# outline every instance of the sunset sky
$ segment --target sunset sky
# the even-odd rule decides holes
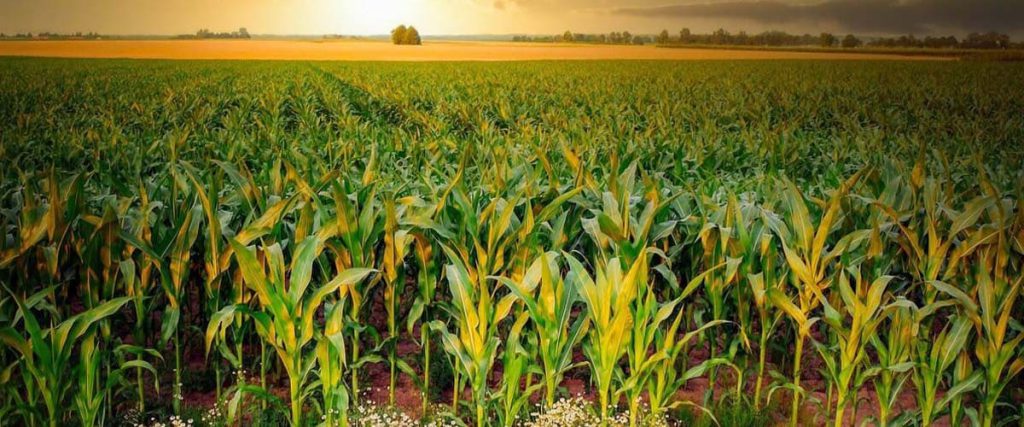
[[[684,26],[696,32],[709,32],[720,27],[751,32],[775,29],[801,33],[846,32],[869,35],[914,34],[964,34],[971,31],[999,30],[1017,37],[1024,35],[1024,0],[591,0],[152,0],[0,0],[0,32],[97,32],[105,34],[171,34],[192,33],[201,28],[228,32],[244,26],[253,34],[383,34],[399,23],[414,24],[425,35],[538,33],[558,33],[567,29],[579,32],[631,31],[637,33],[653,33],[665,28],[674,33]]]

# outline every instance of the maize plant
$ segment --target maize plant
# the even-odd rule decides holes
[[[683,290],[681,296],[675,300],[659,303],[653,288],[646,280],[642,272],[636,280],[636,299],[630,304],[631,316],[626,354],[629,373],[625,377],[620,390],[629,403],[629,422],[632,427],[637,425],[642,394],[654,381],[654,387],[661,386],[661,393],[648,394],[652,411],[661,411],[669,397],[664,396],[667,390],[666,386],[671,379],[675,362],[682,348],[694,337],[709,328],[726,323],[722,320],[713,320],[677,339],[677,334],[684,311],[675,309],[682,301],[719,269],[721,265],[708,270],[694,278]],[[688,380],[691,372],[703,372],[723,363],[730,363],[723,359],[713,357],[691,369],[676,380],[684,382]],[[664,322],[673,317],[673,312],[677,312],[672,323],[666,333],[662,332]],[[740,389],[742,382],[737,382],[737,398]]]
[[[413,378],[417,378],[414,370],[405,362],[399,359],[396,352],[399,336],[399,326],[398,313],[401,294],[405,285],[405,260],[414,238],[408,231],[398,229],[399,220],[393,200],[387,200],[385,204],[384,250],[381,269],[385,286],[384,291],[385,310],[387,314],[388,337],[384,344],[388,347],[388,361],[390,366],[389,379],[389,404],[394,406],[397,375],[397,368],[407,373]]]
[[[577,283],[562,280],[559,271],[558,254],[551,252],[543,255],[535,260],[519,283],[503,277],[498,278],[525,306],[531,322],[531,328],[536,340],[541,365],[544,384],[544,401],[548,407],[554,404],[558,386],[561,382],[564,373],[575,366],[572,360],[572,350],[586,332],[586,319],[582,315],[570,323],[573,306],[578,299]]]
[[[521,313],[513,324],[505,341],[505,347],[501,355],[502,377],[500,388],[496,393],[495,399],[500,405],[498,416],[501,425],[508,427],[513,426],[529,403],[529,398],[545,384],[539,383],[531,384],[531,376],[526,375],[532,373],[543,374],[537,368],[532,359],[534,353],[538,350],[536,342],[524,344],[522,340],[522,332],[526,322],[530,319],[527,313]],[[525,383],[525,387],[520,386]]]
[[[877,374],[871,379],[878,398],[878,413],[875,421],[882,427],[888,426],[898,399],[914,368],[912,357],[914,342],[914,335],[917,329],[913,304],[905,299],[892,302],[894,308],[886,318],[879,320],[883,323],[878,328],[878,333],[868,338],[877,356]]]
[[[780,239],[787,265],[790,270],[791,284],[796,287],[796,302],[781,289],[771,289],[767,291],[767,298],[792,320],[796,335],[792,374],[793,378],[792,386],[793,396],[791,403],[790,425],[795,427],[798,422],[801,395],[806,392],[800,387],[801,362],[804,344],[818,318],[811,315],[819,305],[824,291],[829,287],[832,280],[827,273],[833,259],[858,240],[859,232],[845,236],[827,251],[825,245],[841,212],[841,202],[860,177],[858,173],[845,182],[842,187],[836,190],[827,203],[815,228],[803,195],[792,182],[787,181],[784,201],[787,207],[787,216],[782,222],[770,217],[768,224]]]
[[[918,339],[915,343],[912,355],[914,365],[913,380],[916,390],[916,397],[920,413],[918,417],[922,425],[929,426],[949,407],[951,401],[960,395],[976,388],[982,379],[980,375],[975,375],[969,380],[949,387],[945,395],[940,400],[938,393],[947,373],[967,343],[970,333],[970,323],[963,317],[953,317],[950,321],[937,335],[932,336],[920,325],[928,316],[935,312],[936,305],[924,307],[915,312],[915,328]],[[921,339],[920,335],[925,335],[930,340]]]
[[[425,235],[417,233],[413,234],[414,257],[418,268],[417,277],[417,294],[407,316],[407,328],[409,335],[413,336],[413,329],[416,322],[420,322],[420,344],[423,350],[422,379],[419,383],[422,395],[422,409],[425,413],[429,405],[431,349],[432,336],[428,325],[434,315],[433,308],[439,274],[439,270],[432,246]]]
[[[678,337],[681,327],[684,323],[685,310],[679,310],[668,329],[655,329],[654,346],[665,354],[654,366],[650,366],[650,378],[646,380],[647,390],[647,395],[650,405],[651,414],[655,416],[663,415],[668,411],[677,407],[686,405],[693,406],[709,414],[714,419],[713,415],[705,408],[698,406],[692,402],[678,400],[676,393],[686,385],[689,381],[705,374],[711,366],[728,363],[728,359],[722,358],[705,360],[684,370],[680,370],[680,358],[684,356],[687,344],[710,328],[724,324],[725,321],[711,321]]]
[[[894,307],[887,304],[887,287],[892,280],[892,276],[883,276],[869,282],[862,274],[858,267],[852,267],[846,271],[840,270],[837,290],[840,298],[835,307],[826,299],[821,301],[823,309],[823,320],[831,329],[837,340],[838,351],[823,345],[819,347],[819,352],[826,363],[835,372],[836,408],[834,416],[834,423],[837,427],[845,424],[844,414],[846,410],[851,408],[857,398],[860,387],[871,377],[877,374],[878,370],[870,365],[867,352],[870,339],[876,336],[880,325]]]
[[[1021,343],[1024,339],[1024,333],[1018,331],[1014,333],[1010,325],[1014,304],[1020,293],[1024,279],[1019,278],[1011,283],[1000,277],[994,277],[983,265],[977,267],[973,280],[975,284],[976,299],[971,298],[965,293],[947,284],[933,283],[940,291],[947,293],[959,303],[966,317],[973,326],[975,337],[973,350],[977,360],[979,370],[977,372],[983,379],[979,387],[980,400],[979,417],[982,425],[987,427],[993,425],[996,414],[995,409],[1003,391],[1017,375],[1024,371],[1024,355],[1020,354]]]
[[[236,241],[231,242],[246,285],[256,293],[260,307],[253,309],[245,305],[233,305],[224,308],[213,317],[206,332],[206,348],[209,349],[215,336],[223,336],[236,312],[247,315],[255,322],[257,334],[276,351],[289,379],[289,391],[292,425],[302,425],[304,390],[308,378],[316,363],[315,353],[307,353],[304,348],[313,341],[315,331],[314,318],[325,298],[342,287],[349,287],[367,277],[374,270],[354,268],[342,271],[326,284],[314,290],[308,289],[312,278],[314,262],[324,248],[320,238],[313,237],[302,240],[295,248],[290,264],[286,266],[283,251],[279,243],[263,248],[266,264],[259,262],[254,248],[245,247]]]
[[[349,397],[343,381],[343,374],[346,362],[346,352],[343,331],[344,300],[329,305],[326,311],[324,330],[317,334],[315,352],[318,369],[317,373],[323,398],[322,419],[325,425],[330,426],[340,425],[344,427],[348,425],[348,409]]]
[[[69,421],[64,404],[65,394],[72,385],[73,373],[78,370],[80,374],[78,408],[79,422],[85,425],[95,425],[104,394],[99,391],[98,365],[100,356],[95,349],[95,336],[99,322],[116,313],[130,301],[129,297],[116,298],[98,305],[94,308],[71,317],[44,329],[33,311],[34,306],[45,296],[46,291],[42,294],[35,294],[26,301],[5,289],[15,300],[20,318],[27,336],[10,326],[0,329],[0,339],[18,353],[26,380],[31,380],[37,389],[45,409],[45,416],[32,417],[28,424],[35,424],[35,420],[46,420],[46,425],[57,426]],[[74,361],[75,351],[79,351],[79,361]]]
[[[599,261],[593,277],[582,264],[572,256],[567,256],[571,274],[570,280],[576,281],[581,297],[587,306],[587,315],[590,326],[583,344],[584,353],[589,362],[598,393],[602,423],[607,423],[609,411],[616,402],[620,390],[613,382],[620,361],[626,353],[630,340],[631,322],[633,322],[632,306],[638,295],[639,287],[646,286],[647,276],[647,256],[640,256],[630,265],[628,270],[624,272],[619,259],[613,258],[606,264]]]
[[[380,219],[379,210],[375,207],[376,191],[372,186],[354,192],[355,204],[350,199],[351,190],[347,182],[339,183],[335,182],[332,186],[332,194],[336,212],[334,224],[336,238],[328,240],[325,244],[333,252],[337,269],[362,268],[372,268],[376,263],[375,247],[383,232],[384,224]],[[361,281],[343,290],[349,300],[347,319],[351,329],[350,366],[359,366],[374,359],[361,356],[361,334],[367,327],[363,321],[363,313],[367,295],[379,280],[375,278],[366,282]],[[352,368],[350,387],[351,396],[354,403],[358,403],[359,395],[359,385],[358,372]]]
[[[183,289],[188,279],[190,254],[191,248],[198,235],[202,209],[193,202],[186,201],[182,206],[180,216],[174,226],[168,230],[166,235],[153,238],[158,240],[151,243],[143,241],[128,233],[120,233],[121,239],[143,252],[150,262],[154,263],[160,276],[160,282],[169,306],[162,312],[160,341],[164,343],[173,338],[175,367],[172,403],[176,414],[180,412],[182,363],[182,350],[180,340],[179,324],[181,317],[181,300],[184,295]]]
[[[746,201],[742,202],[730,192],[725,207],[728,227],[725,231],[734,236],[730,239],[724,237],[721,241],[724,251],[718,251],[718,256],[727,255],[724,262],[727,267],[724,277],[716,277],[709,293],[712,298],[714,312],[717,303],[719,319],[722,315],[722,286],[731,279],[748,286],[737,286],[733,293],[739,334],[738,340],[749,355],[753,351],[749,336],[754,334],[754,323],[750,316],[753,311],[757,313],[758,352],[753,403],[755,408],[761,408],[761,395],[767,360],[768,340],[773,334],[782,314],[772,309],[767,299],[767,289],[771,286],[778,287],[778,250],[772,243],[773,236],[762,218],[762,207]],[[732,279],[729,268],[736,269],[736,277]]]
[[[500,298],[496,297],[495,289],[487,283],[488,279],[475,270],[468,269],[454,251],[444,247],[450,263],[446,267],[446,275],[452,299],[452,319],[455,332],[450,332],[446,324],[438,320],[431,321],[430,327],[440,334],[445,350],[458,361],[457,367],[468,380],[472,389],[476,426],[485,426],[488,388],[487,380],[497,356],[500,343],[498,326],[500,322],[508,316],[516,299],[510,294]]]
[[[592,209],[594,217],[583,221],[583,228],[591,237],[605,258],[612,257],[618,258],[624,265],[631,265],[635,259],[645,253],[647,248],[666,238],[672,233],[677,221],[666,218],[674,201],[680,195],[665,197],[660,189],[649,182],[645,182],[642,210],[635,212],[641,205],[636,202],[632,192],[636,184],[637,165],[634,163],[627,167],[620,175],[609,177],[609,191],[598,193],[601,201],[599,208]],[[613,159],[612,166],[613,171],[617,169],[617,160]]]
[[[944,193],[941,184],[932,179],[917,177],[921,173],[915,168],[915,174],[911,179],[912,197],[918,198],[905,209],[909,212],[899,212],[883,202],[875,202],[889,217],[900,232],[898,243],[909,263],[916,282],[925,291],[925,304],[933,303],[938,296],[935,288],[925,284],[939,280],[947,280],[958,274],[959,262],[963,257],[956,254],[955,242],[966,231],[975,226],[984,210],[992,205],[991,198],[980,196],[965,203],[964,210],[959,212],[953,211],[946,207],[950,202],[951,195]],[[923,217],[918,217],[917,212],[925,212]]]
[[[768,297],[769,290],[779,290],[784,286],[786,278],[784,273],[780,275],[778,271],[778,263],[772,260],[774,253],[770,238],[766,234],[761,241],[761,252],[765,260],[761,273],[748,274],[747,281],[751,288],[751,299],[757,312],[759,325],[758,356],[757,378],[755,381],[754,402],[755,407],[760,408],[762,404],[761,394],[763,389],[763,381],[765,373],[768,350],[768,342],[779,322],[784,315],[784,312],[775,310]]]
[[[740,276],[739,267],[744,260],[740,257],[735,257],[737,245],[747,246],[748,242],[739,240],[748,236],[733,232],[734,226],[744,233],[745,226],[735,198],[731,195],[724,209],[711,212],[698,236],[703,248],[702,258],[708,271],[714,270],[711,266],[724,264],[725,268],[709,276],[704,280],[705,294],[710,302],[712,321],[719,321],[725,319],[726,292],[736,284]],[[717,337],[712,337],[709,343],[709,357],[716,360],[719,348]],[[709,370],[709,384],[716,384],[717,369],[713,366]],[[709,387],[706,401],[712,397],[714,386]],[[739,333],[744,334],[743,327]],[[743,308],[737,304],[738,309]]]
[[[116,353],[134,353],[136,358],[118,364],[117,369],[102,371],[101,364],[104,360],[103,349],[99,348],[95,331],[91,331],[83,337],[80,347],[79,362],[77,367],[78,375],[78,388],[74,397],[75,409],[80,419],[81,424],[85,426],[104,425],[108,424],[113,417],[107,409],[111,402],[107,402],[111,395],[111,391],[122,379],[127,371],[133,370],[146,370],[154,376],[154,385],[159,392],[159,383],[156,369],[148,362],[142,359],[143,354],[159,359],[160,355],[153,350],[132,346],[122,345],[112,351]],[[141,375],[136,379],[141,382]]]

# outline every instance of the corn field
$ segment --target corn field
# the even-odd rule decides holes
[[[945,425],[1024,426],[1024,125],[1024,67],[997,63],[739,62],[340,63],[2,59],[0,74],[0,426],[139,425],[194,416],[196,425],[460,425],[483,426],[582,425]],[[588,406],[575,424],[543,420],[569,399]],[[739,406],[756,418],[730,417]]]

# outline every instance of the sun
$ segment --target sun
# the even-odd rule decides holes
[[[400,24],[413,25],[423,22],[428,11],[424,6],[424,0],[349,0],[351,6],[347,8],[345,20],[350,24],[346,32],[360,34],[385,34],[390,32],[392,28]]]

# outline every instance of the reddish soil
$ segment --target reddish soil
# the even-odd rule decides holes
[[[385,363],[365,365],[361,379],[362,402],[371,402],[378,405],[388,405],[389,366]],[[185,347],[186,375],[197,376],[213,385],[214,372],[207,366],[201,336],[194,330],[182,340]],[[420,391],[409,377],[399,370],[395,395],[395,406],[413,418],[422,416],[422,400]],[[811,390],[815,399],[824,403],[826,383],[817,372],[823,363],[813,349],[805,348],[802,385]],[[589,384],[589,373],[586,367],[567,372],[561,387],[571,396],[580,396],[595,402],[596,396]],[[869,383],[860,392],[861,403],[856,413],[856,422],[849,418],[844,425],[854,426],[877,413],[877,399]],[[216,402],[215,387],[211,386],[209,390],[189,390],[186,377],[184,395],[184,406],[205,408],[212,407]],[[404,317],[401,321],[402,336],[398,346],[398,354],[419,372],[419,364],[415,362],[421,348],[406,334]],[[708,388],[708,379],[702,377],[690,381],[677,395],[682,400],[701,403]],[[772,397],[776,425],[784,425],[789,413],[790,395],[781,390]],[[826,425],[826,418],[818,404],[805,399],[801,411],[801,417],[809,425]],[[718,369],[718,378],[715,388],[715,397],[735,392],[735,374],[730,368]],[[287,402],[287,380],[283,373],[271,370],[267,375],[270,392]],[[387,331],[385,311],[380,298],[374,298],[375,305],[367,310],[369,322],[379,331]],[[912,382],[908,382],[898,400],[898,404],[892,416],[898,416],[900,411],[916,407]],[[161,379],[160,398],[151,401],[169,404],[173,387],[173,377],[165,375]],[[706,359],[709,354],[707,347],[690,349],[689,356],[691,366]],[[173,367],[173,348],[163,350],[165,360],[162,371],[170,374]],[[447,405],[451,403],[451,390],[442,390],[434,404]],[[501,379],[500,358],[492,373],[491,384],[496,385]],[[227,368],[222,373],[225,390],[234,380]],[[247,360],[258,360],[258,348],[246,348]],[[751,377],[746,383],[744,392],[753,395],[754,381]],[[432,350],[435,357],[444,358],[443,350],[436,344]],[[789,367],[769,366],[767,370],[789,371]],[[258,372],[254,366],[249,373],[250,378],[258,379]],[[585,361],[581,351],[574,354],[574,361]],[[765,377],[763,393],[767,393],[770,379]],[[948,426],[948,420],[940,419],[935,425]],[[200,324],[202,319],[188,319],[189,324]],[[468,388],[460,399],[470,399]],[[201,312],[197,307],[192,307],[192,313]],[[156,390],[151,390],[147,392],[151,397]],[[418,337],[418,328],[412,332]]]
[[[386,363],[366,365],[362,379],[363,402],[378,405],[388,405],[389,368]],[[419,418],[422,414],[421,392],[409,377],[399,371],[397,389],[395,393],[395,406],[413,418]],[[568,373],[561,385],[570,396],[580,396],[595,402],[596,397],[588,383],[589,374],[584,367]],[[877,408],[877,399],[869,384],[860,391],[861,402],[856,415],[856,424],[849,419],[844,424],[849,426],[860,425],[862,421],[876,414]],[[702,377],[690,381],[676,395],[682,400],[701,403],[708,388],[708,379]],[[719,370],[715,396],[721,396],[735,391],[735,374],[726,367]],[[789,394],[781,390],[773,396],[773,407],[778,408],[774,417],[777,425],[784,425],[789,412]],[[826,425],[826,419],[817,403],[806,401],[802,407],[801,418],[808,420],[807,425]],[[814,390],[813,397],[824,403],[826,384],[817,374],[807,371],[802,382],[804,387]],[[186,406],[212,407],[215,402],[214,391],[184,393]],[[893,416],[906,409],[911,409],[916,406],[912,384],[908,383],[900,397]],[[420,350],[413,342],[403,341],[398,346],[400,356],[411,361]],[[195,354],[190,354],[189,369],[193,372],[202,372],[206,369],[203,360]],[[274,381],[278,386],[271,391],[287,402],[286,380],[281,378]],[[691,362],[696,364],[706,356],[707,350],[700,349],[692,351]],[[451,394],[449,390],[441,391],[441,399],[434,404],[451,404]],[[807,353],[808,367],[820,363],[814,354]],[[492,375],[493,383],[500,381],[501,370],[499,364]],[[752,378],[745,385],[745,393],[753,394],[754,382]],[[169,380],[161,390],[169,399],[170,385]],[[941,419],[935,425],[948,427],[948,420]],[[766,393],[770,379],[766,378],[763,392]],[[467,390],[462,399],[470,398]],[[231,379],[226,379],[225,388]]]

